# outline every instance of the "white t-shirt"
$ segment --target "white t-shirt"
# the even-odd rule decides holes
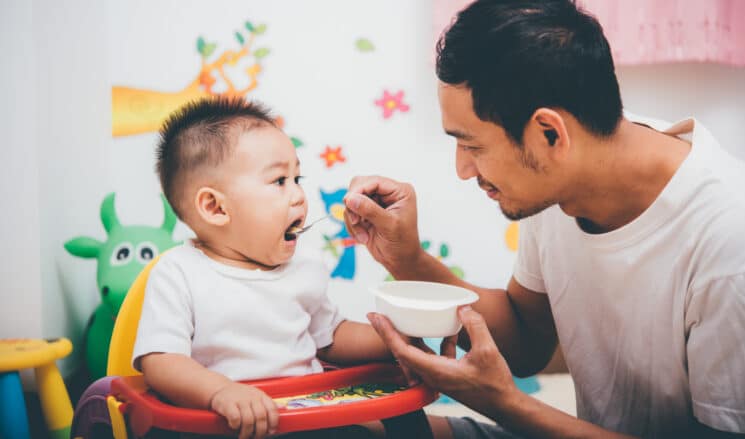
[[[316,357],[316,350],[332,344],[334,331],[343,319],[327,297],[328,271],[319,260],[298,253],[286,264],[270,271],[252,270],[229,266],[211,259],[188,242],[163,254],[151,272],[147,284],[133,355],[133,364],[137,369],[140,356],[155,352],[177,353],[189,356],[208,369],[222,374],[233,380],[242,380],[301,375],[323,371]]]
[[[659,196],[647,210],[629,224],[605,234],[584,233],[573,219],[555,206],[521,222],[518,255],[514,272],[516,281],[532,291],[547,292],[567,366],[575,382],[578,417],[614,431],[646,437],[682,437],[694,419],[717,430],[745,432],[745,165],[724,151],[700,122],[690,119],[668,127],[642,121],[659,130],[675,134],[692,142],[691,151]]]

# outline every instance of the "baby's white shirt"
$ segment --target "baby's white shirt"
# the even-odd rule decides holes
[[[187,241],[184,245],[174,248],[163,254],[149,275],[132,358],[134,367],[139,370],[139,358],[150,353],[176,353],[189,356],[208,369],[222,374],[233,380],[249,380],[283,376],[294,376],[319,372],[323,369],[316,356],[316,350],[332,344],[334,330],[343,320],[336,306],[327,298],[328,271],[319,259],[300,254],[295,255],[288,263],[270,271],[244,269],[223,264],[211,259]]]

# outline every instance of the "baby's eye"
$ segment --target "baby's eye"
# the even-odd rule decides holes
[[[280,178],[276,179],[274,183],[280,186],[284,186],[285,183],[287,179],[287,177],[278,177]]]
[[[306,177],[303,176],[297,176],[294,178],[295,184],[300,184],[300,181]]]

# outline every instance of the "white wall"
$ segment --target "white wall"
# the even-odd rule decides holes
[[[690,63],[647,66],[619,67],[617,72],[624,104],[628,110],[640,114],[668,120],[673,122],[691,116],[696,117],[709,129],[726,149],[741,159],[745,159],[745,142],[742,138],[745,134],[745,69],[722,65]]]
[[[107,147],[110,137],[109,89],[104,55],[107,49],[104,17],[105,3],[79,0],[65,3],[45,0],[34,2],[34,30],[38,72],[37,89],[37,145],[39,153],[39,200],[41,216],[42,281],[43,291],[43,334],[48,337],[64,335],[73,340],[74,352],[60,367],[67,374],[81,357],[83,330],[93,309],[100,301],[96,288],[94,260],[74,258],[64,250],[62,243],[80,234],[106,240],[98,215],[98,209],[103,195],[111,189]]]
[[[2,71],[2,159],[11,164],[0,177],[6,210],[1,226],[4,253],[0,311],[0,336],[71,336],[79,353],[82,329],[98,300],[95,283],[95,262],[67,255],[61,244],[79,234],[105,239],[97,211],[106,192],[117,191],[117,211],[123,223],[160,224],[161,216],[157,181],[152,170],[155,134],[111,139],[111,88],[113,84],[176,90],[192,79],[197,58],[193,43],[199,34],[228,46],[245,19],[270,25],[261,42],[272,49],[254,96],[265,101],[287,120],[287,131],[302,138],[306,145],[297,150],[309,180],[306,186],[311,204],[310,219],[322,214],[317,188],[337,189],[355,174],[380,173],[411,182],[418,188],[421,238],[450,245],[449,263],[461,266],[471,282],[502,287],[510,275],[514,256],[504,245],[504,233],[508,223],[472,182],[460,182],[454,174],[453,142],[441,132],[431,54],[431,1],[358,3],[340,0],[251,2],[149,1],[109,2],[36,0],[32,2],[17,0],[0,5],[0,46],[9,61]],[[745,70],[719,66],[683,64],[618,69],[624,101],[631,112],[672,120],[696,114],[732,153],[745,158]],[[358,248],[358,274],[354,282],[334,280],[330,294],[352,318],[361,319],[373,303],[366,287],[383,280],[386,273]],[[383,120],[373,103],[385,89],[404,90],[412,111]],[[327,171],[317,156],[326,145],[343,145],[349,162]],[[376,52],[363,54],[353,49],[356,37],[367,37],[376,44]],[[309,234],[302,245],[321,248],[321,234]],[[331,234],[337,226],[327,223],[317,229]],[[176,236],[185,237],[189,230],[180,226]],[[71,360],[62,366],[66,373],[74,366]]]
[[[18,1],[3,5],[0,11],[0,50],[5,60],[0,72],[0,158],[4,168],[0,175],[0,198],[4,212],[0,221],[0,246],[1,250],[0,271],[0,338],[39,337],[42,333],[41,311],[42,307],[40,249],[38,164],[35,104],[37,92],[35,80],[36,76],[36,59],[33,41],[33,9],[31,3]]]

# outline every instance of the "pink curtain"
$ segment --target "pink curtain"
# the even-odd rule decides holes
[[[745,67],[745,0],[579,0],[578,5],[598,18],[610,43],[616,65],[631,65],[676,62],[712,62]],[[434,26],[437,37],[451,21],[456,12],[469,4],[471,0],[434,0]]]

